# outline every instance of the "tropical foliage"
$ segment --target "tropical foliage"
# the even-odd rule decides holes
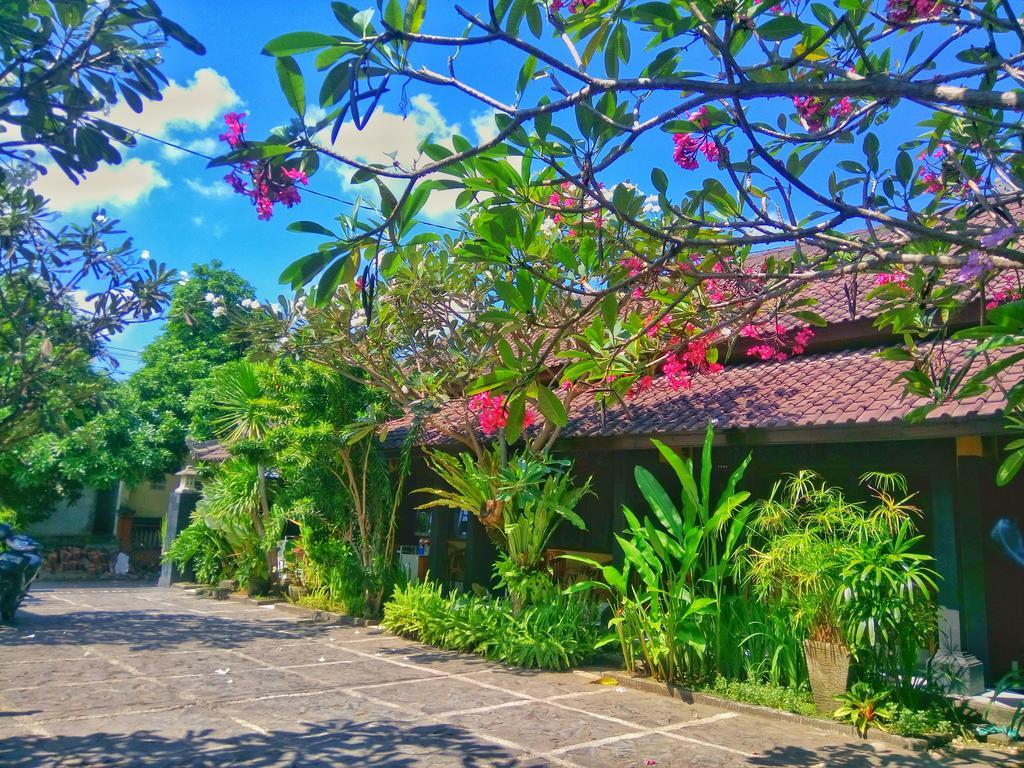
[[[565,521],[584,531],[586,523],[574,510],[589,488],[589,479],[581,486],[574,488],[570,461],[524,451],[504,461],[500,444],[487,457],[482,468],[469,453],[450,454],[437,450],[428,454],[428,464],[449,487],[419,489],[435,498],[419,507],[425,509],[439,507],[469,511],[476,516],[503,553],[496,567],[500,582],[515,598],[517,605],[543,597],[551,590],[550,568],[545,558],[545,550],[556,529]]]
[[[711,485],[713,431],[709,425],[704,444],[699,477],[695,476],[693,463],[658,441],[654,444],[679,479],[682,491],[680,503],[676,504],[648,470],[637,466],[634,476],[652,514],[641,519],[629,508],[624,509],[628,530],[615,536],[625,556],[622,569],[577,556],[565,556],[588,564],[603,576],[603,581],[580,582],[571,591],[597,589],[608,593],[614,611],[610,624],[618,638],[628,671],[640,669],[662,681],[713,679],[718,670],[726,671],[750,630],[732,613],[741,595],[746,522],[750,512],[747,492],[736,490],[749,461],[749,456],[732,474],[719,496],[713,497]]]
[[[134,136],[104,118],[105,110],[122,101],[139,113],[148,101],[160,99],[162,49],[175,42],[198,54],[203,47],[150,1],[118,0],[103,4],[82,0],[55,3],[15,0],[0,7],[0,59],[3,63],[0,90],[0,371],[0,498],[23,509],[27,519],[47,510],[58,497],[74,497],[85,483],[111,482],[101,467],[124,470],[127,478],[138,475],[114,441],[104,446],[104,434],[123,433],[123,424],[96,424],[68,440],[68,433],[82,428],[93,415],[117,406],[117,397],[99,369],[117,364],[106,348],[110,338],[130,325],[155,318],[166,303],[174,274],[136,248],[117,223],[100,210],[85,223],[54,225],[55,214],[31,187],[38,174],[64,173],[77,183],[104,163],[120,162],[119,146],[133,146]],[[82,440],[98,448],[94,465],[74,447]]]
[[[478,653],[488,658],[520,666],[557,670],[566,669],[583,663],[594,655],[600,631],[597,606],[580,596],[555,596],[514,612],[509,601],[499,598],[452,594],[445,596],[441,585],[427,581],[398,591],[384,609],[383,626],[397,634],[414,638],[435,646],[457,651]]]
[[[920,511],[912,505],[904,477],[895,474],[867,473],[860,480],[870,494],[870,504],[849,500],[841,489],[829,485],[812,472],[802,471],[776,483],[768,498],[756,503],[750,577],[757,599],[775,604],[791,619],[790,630],[795,637],[845,644],[852,652],[861,676],[874,686],[893,686],[900,702],[913,695],[919,649],[936,647],[937,610],[934,603],[937,575],[929,566],[933,559],[921,551],[922,537],[915,532],[914,519]]]
[[[235,567],[226,569],[242,583],[252,582],[254,588],[266,589],[277,568],[278,544],[287,525],[298,526],[298,535],[287,554],[292,576],[323,604],[376,614],[385,592],[398,577],[394,562],[397,509],[409,457],[404,454],[393,475],[379,451],[378,422],[385,412],[366,388],[319,364],[278,359],[257,361],[242,359],[219,366],[195,390],[189,401],[194,434],[213,434],[228,448],[230,459],[206,470],[210,475],[197,509],[203,527],[220,534],[214,551],[230,550]]]
[[[276,202],[294,206],[308,177],[333,167],[349,172],[381,201],[368,214],[358,206],[329,224],[300,220],[292,228],[322,241],[281,275],[292,287],[310,286],[314,306],[301,320],[317,327],[318,345],[343,352],[375,319],[395,330],[378,338],[372,368],[400,369],[391,379],[402,403],[486,392],[501,399],[503,427],[518,438],[526,400],[547,412],[539,444],[562,425],[569,401],[583,394],[613,399],[652,385],[657,371],[674,388],[710,371],[744,338],[739,353],[775,360],[804,348],[819,317],[806,290],[815,280],[842,280],[853,302],[861,290],[882,304],[878,325],[906,337],[907,391],[943,401],[955,396],[959,361],[942,343],[968,307],[1011,300],[1021,287],[998,272],[1022,266],[1017,209],[1024,196],[1024,169],[1013,147],[1020,136],[1019,74],[1001,68],[1020,54],[1019,23],[1011,4],[986,0],[960,3],[849,0],[834,8],[822,3],[658,2],[504,0],[479,11],[454,9],[466,27],[452,34],[444,13],[421,0],[395,1],[364,9],[336,2],[334,29],[283,33],[265,45],[296,121],[263,140],[250,136],[238,115],[229,116],[228,152],[213,164],[232,166],[231,183],[266,219]],[[335,141],[343,124],[373,129],[375,111],[392,78],[421,93],[467,100],[494,115],[492,132],[424,141],[417,157],[366,161]],[[424,206],[437,195],[451,195],[465,216],[456,236],[421,219]],[[421,323],[406,322],[399,301],[433,280],[452,288],[427,299]],[[515,62],[516,78],[476,81],[494,60]],[[462,417],[443,423],[474,449]],[[564,363],[558,378],[541,374],[553,359]],[[645,190],[628,182],[639,162]]]

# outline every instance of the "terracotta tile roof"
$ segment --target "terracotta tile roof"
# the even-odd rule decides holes
[[[190,442],[188,443],[191,453],[191,457],[193,461],[222,462],[228,458],[228,449],[216,440],[206,440],[208,441]]]
[[[575,403],[561,439],[702,433],[710,419],[719,430],[762,430],[832,426],[886,424],[898,427],[912,409],[928,401],[918,397],[903,398],[903,382],[896,379],[908,364],[879,358],[880,347],[795,357],[782,362],[759,362],[730,365],[717,375],[695,379],[691,390],[673,391],[658,379],[655,387],[623,405],[611,405],[603,412],[589,400]],[[990,391],[978,397],[944,405],[931,412],[924,423],[996,417],[1006,401],[1000,392]],[[432,417],[420,441],[426,444],[443,444],[447,440],[436,428],[440,420],[453,419],[462,407],[456,402]],[[396,446],[404,434],[408,419],[391,422],[387,444]],[[1024,378],[1024,362],[1009,369],[1003,381],[1009,385]],[[972,345],[971,341],[950,343],[950,354],[962,360]]]
[[[875,286],[876,274],[860,274],[858,275],[810,283],[800,295],[817,300],[817,304],[809,308],[821,316],[831,325],[841,324],[856,320],[876,317],[880,313],[881,303],[878,299],[868,299],[867,295]],[[1024,281],[1024,270],[1005,270],[993,277],[989,283],[987,290],[989,296],[996,290],[1016,290]]]

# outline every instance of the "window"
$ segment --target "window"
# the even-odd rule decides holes
[[[156,491],[161,491],[166,489],[166,483],[164,478],[159,479],[150,481],[150,489]]]

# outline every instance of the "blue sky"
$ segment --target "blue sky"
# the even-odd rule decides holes
[[[70,219],[86,218],[99,206],[121,221],[139,249],[176,269],[188,270],[192,264],[218,259],[251,281],[261,298],[276,297],[282,290],[277,279],[285,265],[314,248],[318,241],[311,236],[286,232],[287,224],[299,218],[326,222],[351,206],[307,195],[292,211],[278,207],[271,222],[260,222],[246,199],[233,194],[223,181],[224,169],[206,169],[206,161],[141,138],[137,148],[126,151],[123,164],[101,168],[76,188],[56,172],[38,180],[36,188]],[[200,58],[174,45],[166,50],[164,72],[172,81],[162,102],[148,104],[141,116],[118,104],[109,119],[208,155],[224,150],[217,137],[223,130],[222,114],[231,111],[248,112],[249,135],[259,137],[294,117],[278,88],[272,59],[259,53],[268,39],[289,31],[308,30],[342,33],[327,0],[219,2],[192,0],[163,0],[162,9],[204,43],[208,54]],[[476,102],[435,89],[428,93],[411,83],[401,106],[401,83],[395,83],[362,133],[347,124],[338,140],[346,153],[368,160],[386,160],[384,152],[397,151],[401,159],[412,160],[417,145],[429,135],[443,142],[454,130],[474,140],[494,130],[492,116]],[[458,61],[460,77],[501,98],[510,99],[520,63],[486,45],[463,50]],[[630,179],[649,191],[651,166],[663,167],[673,181],[673,190],[682,193],[684,174],[671,163],[672,137],[659,132],[643,138],[606,184]],[[136,355],[159,330],[158,322],[134,327],[115,341],[125,372],[137,367]],[[357,195],[339,170],[326,168],[311,180],[311,188],[352,201]],[[450,4],[430,4],[428,30],[459,34],[465,25],[456,18]],[[436,222],[456,224],[453,195],[434,195],[420,216]],[[310,84],[306,87],[311,101],[319,89],[309,56],[299,58]],[[834,166],[834,158],[823,157],[807,177],[816,183]],[[704,174],[716,172],[703,163],[699,172],[689,172],[688,187]],[[650,58],[635,50],[633,71]],[[897,142],[884,141],[884,154],[894,155]],[[551,88],[547,79],[530,86],[539,92]],[[849,156],[860,157],[859,142],[848,146]],[[443,72],[444,59],[427,62]],[[699,70],[703,62],[695,60],[685,66]],[[779,109],[791,112],[791,105],[779,103]],[[665,94],[659,98],[676,100],[679,95]]]
[[[103,167],[76,188],[57,171],[40,178],[35,185],[68,220],[85,219],[101,206],[134,238],[136,247],[176,269],[188,270],[193,263],[218,259],[248,279],[261,297],[275,297],[282,291],[277,278],[284,267],[317,245],[311,236],[286,232],[287,223],[297,219],[329,220],[350,207],[309,195],[291,211],[278,207],[271,222],[259,222],[251,205],[223,183],[224,169],[206,169],[206,161],[140,137],[138,147],[125,151],[122,165]],[[272,59],[259,53],[265,42],[280,33],[305,29],[341,32],[326,0],[284,3],[267,0],[248,0],[244,4],[165,0],[162,9],[204,43],[208,53],[200,58],[174,45],[166,50],[164,72],[172,82],[160,103],[149,103],[140,116],[121,106],[114,107],[110,120],[209,155],[224,150],[217,137],[224,130],[222,115],[229,111],[247,111],[251,136],[259,137],[293,117],[278,87]],[[445,136],[454,129],[474,139],[477,127],[492,120],[480,111],[443,104],[410,90],[406,115],[399,114],[397,93],[387,96],[371,125],[361,134],[346,126],[340,139],[355,154],[384,161],[383,151],[397,150],[409,158],[426,134]],[[115,340],[124,372],[136,368],[135,354],[160,330],[158,322],[135,326]],[[312,179],[311,188],[349,200],[356,198],[340,173],[327,169]],[[438,222],[456,223],[450,200],[437,200],[423,214]],[[303,69],[313,69],[307,58]]]

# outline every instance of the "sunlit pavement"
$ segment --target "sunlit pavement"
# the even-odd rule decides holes
[[[42,584],[24,605],[15,628],[0,628],[0,766],[576,766],[742,766],[840,766],[1013,765],[1012,759],[944,757],[914,754],[788,724],[592,682],[585,674],[527,672],[429,648],[374,630],[315,623],[267,607],[201,599],[177,589],[104,585],[59,587]]]

